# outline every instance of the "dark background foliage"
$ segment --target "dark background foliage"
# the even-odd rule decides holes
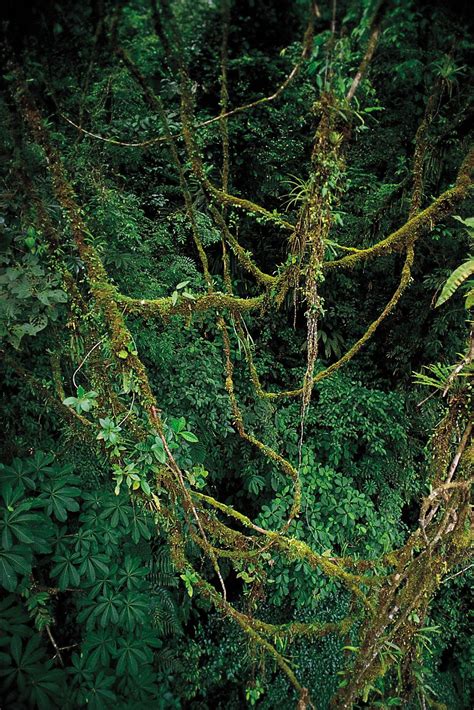
[[[21,187],[20,165],[24,162],[42,190],[48,211],[61,225],[60,209],[51,198],[36,147],[22,140],[19,117],[12,112],[8,72],[3,70],[1,104],[1,282],[2,394],[3,463],[1,470],[0,645],[2,707],[188,708],[293,707],[287,682],[236,627],[216,614],[173,569],[164,531],[157,533],[154,516],[137,508],[124,490],[117,497],[105,458],[65,424],[47,400],[35,398],[36,384],[21,375],[25,367],[47,391],[54,391],[49,365],[56,352],[69,353],[65,396],[75,396],[71,378],[88,350],[67,319],[60,276],[48,262]],[[433,362],[452,363],[463,349],[466,333],[462,292],[439,309],[432,307],[443,282],[467,254],[466,232],[449,217],[424,238],[416,258],[412,284],[395,311],[353,362],[318,387],[308,415],[301,467],[304,512],[291,532],[324,550],[376,557],[401,543],[418,518],[417,499],[427,491],[429,434],[442,411],[435,399],[419,408],[424,392],[413,384],[412,373]],[[32,92],[38,98],[82,204],[94,244],[122,293],[141,298],[168,297],[183,280],[195,294],[205,290],[176,173],[164,145],[141,149],[119,147],[80,134],[62,116],[97,134],[127,141],[142,141],[159,133],[158,120],[111,49],[109,20],[114,2],[14,2],[7,0],[0,10],[9,44],[21,61]],[[378,51],[360,96],[360,118],[347,155],[347,181],[332,239],[348,246],[368,246],[407,219],[414,138],[432,83],[443,69],[449,85],[430,137],[424,193],[426,204],[453,182],[468,143],[472,113],[468,67],[472,62],[472,14],[468,3],[402,1],[391,4]],[[289,515],[290,493],[282,476],[236,435],[225,388],[221,341],[213,315],[203,314],[188,322],[174,316],[168,322],[128,320],[165,416],[178,432],[180,416],[194,440],[180,442],[180,454],[194,466],[205,466],[207,490],[273,529]],[[231,192],[295,217],[299,204],[291,201],[307,180],[315,118],[311,110],[323,68],[322,39],[301,74],[279,100],[230,120]],[[306,3],[246,0],[232,4],[229,44],[229,99],[233,107],[275,91],[299,54]],[[230,597],[242,609],[258,608],[268,621],[307,620],[315,612],[327,622],[344,618],[349,605],[345,590],[308,567],[271,560],[266,569],[237,573],[223,566]],[[471,675],[467,615],[469,574],[444,584],[431,610],[425,647],[420,647],[419,686],[432,707],[469,708]],[[333,363],[365,330],[396,287],[402,256],[391,255],[353,271],[329,274],[323,286],[325,315],[321,327],[321,364]],[[277,313],[246,316],[249,343],[265,387],[292,386],[302,378],[306,339],[303,307],[295,310],[290,296]],[[219,112],[220,11],[217,3],[182,1],[176,7],[194,86],[199,121]],[[171,128],[179,131],[179,90],[155,35],[146,0],[125,2],[119,38],[164,101]],[[298,458],[299,404],[273,405],[256,398],[247,377],[242,344],[233,337],[237,387],[248,427],[295,462]],[[323,709],[337,688],[352,640],[330,635],[314,643],[301,639],[285,651]],[[286,259],[286,235],[272,224],[239,213],[239,240],[270,273]],[[359,59],[354,40],[366,2],[338,2],[338,21],[344,28],[339,71],[355,70]],[[216,281],[221,280],[220,236],[209,218],[199,186],[191,182],[192,196]],[[198,133],[208,174],[220,181],[220,133],[215,123]],[[255,287],[232,260],[232,281],[239,294],[252,295]],[[64,224],[64,248],[71,271],[81,277],[82,265],[70,246]],[[381,680],[375,701],[394,705],[389,677]],[[330,12],[322,3],[317,33],[327,30]],[[87,394],[92,388],[79,372],[77,379]],[[472,205],[464,203],[460,214],[469,216]],[[418,707],[417,697],[403,706]]]

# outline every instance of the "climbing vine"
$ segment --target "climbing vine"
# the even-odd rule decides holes
[[[306,439],[313,428],[324,452],[323,422],[312,419],[311,399],[326,380],[340,382],[347,365],[365,352],[382,328],[390,329],[390,319],[415,279],[415,252],[426,250],[426,237],[462,208],[472,191],[473,150],[466,145],[451,183],[431,197],[428,172],[430,136],[445,101],[449,103],[455,79],[445,68],[432,79],[410,158],[405,214],[395,228],[368,241],[339,243],[335,236],[351,175],[354,142],[370,113],[364,102],[374,91],[368,79],[385,31],[389,35],[401,9],[389,3],[366,4],[360,18],[350,4],[345,21],[334,3],[330,14],[313,2],[299,12],[302,38],[288,73],[271,93],[233,106],[231,39],[235,6],[226,0],[219,4],[218,105],[214,116],[202,118],[192,69],[193,51],[182,16],[186,4],[153,1],[141,4],[136,26],[144,24],[157,59],[136,49],[131,2],[100,6],[94,51],[106,50],[117,82],[127,80],[148,114],[138,128],[158,134],[139,141],[84,128],[89,73],[76,120],[66,117],[53,90],[42,96],[44,76],[33,80],[31,59],[5,36],[6,75],[4,104],[11,162],[8,180],[19,185],[22,220],[30,222],[26,234],[10,229],[0,282],[3,299],[1,329],[6,366],[54,411],[69,432],[103,460],[113,491],[101,500],[79,491],[69,469],[56,469],[50,457],[19,460],[4,468],[1,490],[5,505],[1,582],[8,593],[17,590],[17,576],[33,579],[24,597],[37,629],[48,632],[62,666],[62,650],[52,636],[51,599],[84,580],[91,597],[77,597],[77,618],[89,632],[86,655],[115,662],[118,673],[126,671],[130,695],[141,700],[132,679],[140,664],[150,664],[156,642],[145,627],[147,573],[134,562],[130,545],[165,539],[169,556],[163,568],[176,568],[188,599],[198,597],[236,624],[250,644],[277,666],[296,690],[298,708],[318,707],[318,699],[311,696],[302,669],[295,669],[285,650],[302,640],[337,635],[349,656],[331,705],[343,709],[368,700],[394,667],[397,671],[393,689],[397,697],[422,683],[416,675],[431,603],[446,578],[468,564],[472,454],[471,388],[465,375],[473,361],[470,342],[438,388],[443,412],[431,435],[428,473],[418,507],[416,524],[397,538],[377,524],[373,502],[336,469],[354,442],[342,431],[341,448],[324,466],[317,463]],[[122,155],[143,151],[151,162],[165,158],[181,208],[169,223],[189,236],[198,265],[182,262],[186,277],[175,281],[168,295],[128,294],[111,268],[114,258],[96,233],[87,195],[92,189],[96,205],[116,197],[101,187],[100,165],[86,184],[64,156],[76,140],[78,153],[105,142]],[[220,394],[228,428],[260,462],[248,490],[257,494],[265,484],[265,466],[282,484],[272,500],[253,516],[211,489],[208,468],[188,411],[166,412],[140,345],[140,327],[204,330],[220,373]],[[281,103],[303,75],[310,84],[318,74],[308,104],[310,154],[286,212],[234,193],[233,164],[239,154],[231,124]],[[320,353],[326,315],[326,281],[333,273],[348,279],[369,262],[391,271],[401,254],[404,258],[396,288],[350,346],[333,340],[334,361]],[[258,351],[249,333],[246,318],[275,319],[289,301],[295,318],[303,314],[306,330],[299,381],[290,384],[262,377]],[[315,617],[271,622],[259,611],[258,594],[271,577],[275,605],[291,594],[298,574],[304,574],[313,589],[342,590],[344,613],[335,621]],[[248,415],[241,379],[263,413],[279,411],[299,398],[298,435],[284,450],[277,438],[269,442]],[[241,225],[279,235],[281,262],[259,264],[260,254],[240,238]],[[40,355],[41,375],[16,360],[16,350],[47,327],[53,332],[54,348]],[[378,554],[346,553],[329,528],[333,508],[347,531],[372,537]],[[52,547],[54,534],[77,541],[57,546],[50,574],[58,587],[46,588],[34,579],[35,567]],[[155,618],[180,634],[182,619],[167,595],[156,601]],[[57,679],[49,662],[28,701],[46,704],[50,695],[46,679]],[[229,570],[247,586],[248,604],[236,604],[228,586]],[[210,164],[205,135],[216,130],[221,168]],[[11,655],[35,655],[35,640],[22,633]],[[245,699],[255,704],[264,692],[256,680]],[[35,546],[25,529],[33,522],[44,541]],[[304,523],[325,546],[310,544],[302,533]],[[92,688],[76,692],[75,703],[90,703]],[[82,673],[83,656],[73,655],[74,681]],[[137,633],[133,643],[118,633],[119,623]],[[438,300],[440,304],[452,293],[456,270]],[[69,522],[83,496],[79,527]],[[151,229],[149,235],[136,235],[137,241],[160,240]],[[110,623],[118,629],[108,641],[102,634]],[[139,231],[132,219],[116,229]],[[160,210],[168,199],[165,193],[154,195]],[[348,44],[343,21],[355,26]],[[124,553],[113,563],[113,550],[124,544]],[[105,682],[96,697],[110,700]],[[48,117],[47,101],[55,105],[55,121]],[[5,677],[8,693],[16,681],[11,673]],[[312,519],[315,507],[328,528]],[[147,549],[140,558],[152,567]],[[154,82],[150,66],[159,61]]]

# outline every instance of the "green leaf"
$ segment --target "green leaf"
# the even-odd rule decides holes
[[[136,625],[145,624],[149,613],[149,604],[145,595],[137,595],[137,593],[133,592],[122,598],[122,606],[119,617],[119,623],[132,631]]]
[[[151,540],[151,532],[144,517],[137,515],[134,511],[134,516],[132,520],[131,527],[131,531],[132,539],[135,544],[138,544],[140,538],[144,538],[146,540]]]
[[[191,432],[187,431],[180,431],[180,436],[188,442],[191,443],[197,443],[199,440],[197,436]]]
[[[165,464],[167,460],[167,455],[164,448],[163,442],[158,438],[156,438],[154,443],[151,448],[152,451],[157,460],[162,464]]]
[[[61,480],[53,480],[45,482],[42,493],[38,497],[45,502],[48,515],[54,514],[56,518],[62,522],[66,521],[67,517],[67,511],[75,512],[79,510],[79,504],[73,499],[80,495],[80,489],[68,486],[66,482]]]
[[[79,553],[74,553],[70,550],[66,550],[63,554],[58,554],[53,557],[53,561],[57,564],[51,569],[51,575],[58,578],[58,585],[60,589],[65,589],[71,586],[76,588],[80,583],[80,576],[77,567],[79,565],[80,557]]]
[[[10,466],[0,466],[0,484],[2,488],[6,485],[10,484],[14,487],[19,487],[22,491],[25,488],[35,489],[36,487],[33,465],[31,461],[26,461],[18,459],[14,459]]]
[[[31,569],[32,557],[31,549],[27,547],[17,545],[8,550],[0,549],[0,583],[6,590],[11,592],[15,591],[17,584],[17,574],[24,576],[30,573]]]
[[[177,419],[173,417],[170,421],[170,425],[173,432],[177,434],[181,433],[184,429],[186,425],[186,421],[184,417],[181,417]]]
[[[457,215],[456,215],[452,217],[470,229],[474,229],[474,217],[472,217],[464,219]]]
[[[436,302],[435,307],[438,307],[446,302],[455,292],[464,281],[474,274],[474,258],[471,258],[456,269],[450,276],[446,282],[439,297]]]
[[[473,288],[467,293],[465,301],[465,307],[468,311],[474,307],[474,288]]]
[[[20,543],[36,547],[38,536],[40,536],[38,542],[43,543],[41,546],[43,551],[48,551],[48,545],[44,546],[45,537],[53,535],[54,528],[50,525],[48,520],[44,516],[37,513],[30,512],[31,502],[26,501],[14,507],[12,510],[7,509],[4,513],[3,517],[0,521],[1,541],[4,548],[9,549],[11,548],[15,539]]]
[[[87,577],[88,582],[93,583],[96,581],[96,575],[98,571],[103,575],[107,575],[109,571],[109,558],[105,555],[101,554],[93,555],[87,555],[83,560],[79,570],[79,575]]]
[[[87,667],[94,671],[99,665],[107,667],[110,663],[110,659],[116,654],[117,646],[116,637],[112,634],[110,629],[99,629],[94,632],[89,632],[83,645],[83,651],[86,655],[86,663]]]
[[[140,486],[146,495],[151,495],[151,490],[150,486],[146,480],[142,479],[140,482]]]

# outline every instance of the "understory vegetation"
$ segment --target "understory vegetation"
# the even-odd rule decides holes
[[[97,0],[6,0],[0,8],[2,69],[0,83],[0,347],[2,454],[0,468],[0,695],[2,708],[176,709],[383,708],[466,710],[472,707],[472,643],[469,610],[474,568],[471,555],[473,283],[472,13],[468,4],[404,0]]]

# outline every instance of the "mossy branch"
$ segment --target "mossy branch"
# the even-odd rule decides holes
[[[171,297],[166,297],[155,299],[145,299],[131,298],[122,294],[117,294],[116,301],[125,307],[125,313],[136,314],[145,317],[154,317],[158,316],[164,319],[174,316],[188,316],[193,313],[202,313],[214,310],[225,310],[238,313],[252,311],[264,308],[265,295],[248,298],[241,298],[216,291],[208,294],[197,296],[192,300],[183,297],[174,305]]]
[[[409,219],[404,225],[387,237],[371,247],[330,262],[324,262],[323,269],[327,271],[337,268],[349,268],[357,265],[371,258],[386,255],[402,249],[415,235],[420,236],[426,232],[432,230],[438,223],[451,214],[460,203],[467,198],[472,189],[472,172],[474,168],[474,149],[471,149],[463,162],[454,187],[443,192],[432,204]]]

